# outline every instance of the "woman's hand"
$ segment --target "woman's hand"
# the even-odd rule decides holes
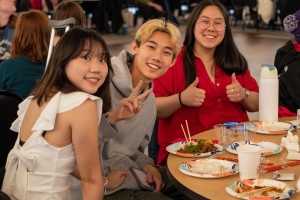
[[[235,73],[233,73],[232,76],[232,84],[226,86],[226,92],[228,99],[232,102],[240,102],[247,112],[257,112],[259,108],[259,96],[258,92],[250,91],[249,91],[247,97],[246,94],[246,89],[242,87],[236,78]]]
[[[201,106],[205,100],[205,90],[201,89],[197,87],[199,82],[199,78],[197,76],[195,80],[195,81],[188,86],[181,94],[181,100],[182,104],[186,106],[197,107]]]
[[[239,102],[245,99],[245,88],[242,87],[236,78],[235,73],[233,73],[232,76],[232,84],[226,86],[226,94],[228,98],[231,102]]]
[[[141,101],[145,99],[152,91],[152,88],[139,95],[137,95],[139,92],[144,81],[140,80],[136,87],[133,90],[129,97],[125,98],[122,99],[119,103],[119,105],[117,109],[113,111],[109,112],[109,114],[108,116],[111,124],[113,124],[119,121],[129,119],[133,117],[140,111],[141,107],[139,103],[139,101]]]
[[[113,170],[109,172],[106,177],[108,180],[108,184],[107,189],[114,189],[120,186],[124,182],[126,177],[127,177],[128,173],[126,170]]]

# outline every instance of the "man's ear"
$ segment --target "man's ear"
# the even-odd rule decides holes
[[[170,67],[171,67],[175,64],[177,59],[177,54],[173,59]]]
[[[132,54],[137,54],[139,49],[139,48],[135,41],[132,41],[131,46],[131,51],[134,53]]]

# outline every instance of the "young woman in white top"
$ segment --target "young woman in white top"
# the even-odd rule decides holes
[[[104,189],[107,185],[101,174],[98,146],[98,127],[102,112],[107,112],[111,106],[111,101],[109,89],[109,78],[112,71],[108,49],[105,42],[97,32],[81,28],[73,28],[60,39],[56,46],[44,75],[29,97],[19,105],[18,118],[12,125],[11,129],[19,133],[17,140],[7,159],[6,170],[2,191],[8,194],[11,199],[28,200],[41,200],[45,199],[70,200],[70,174],[81,178],[83,199],[90,200],[103,199]],[[139,110],[138,98],[127,98],[121,101],[119,108],[120,113],[132,115]],[[132,91],[132,95],[137,96],[138,87]]]

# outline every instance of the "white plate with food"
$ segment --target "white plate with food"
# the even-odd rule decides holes
[[[264,122],[258,121],[253,123],[257,126],[253,127],[249,127],[248,130],[262,134],[283,134],[287,133],[288,130],[291,126],[291,124],[283,122]]]
[[[170,145],[166,147],[166,150],[170,153],[181,156],[185,157],[189,157],[193,158],[210,156],[220,152],[223,150],[223,147],[217,144],[215,144],[211,141],[213,140],[196,139],[194,139],[190,142],[185,141],[181,142],[178,142]]]
[[[238,173],[239,172],[237,163],[229,161],[224,160],[212,159],[197,159],[199,160],[194,160],[186,162],[183,163],[179,165],[179,170],[183,173],[190,176],[201,178],[220,178],[230,176]]]
[[[253,196],[254,197],[268,197],[274,199],[288,199],[295,193],[295,189],[290,185],[287,185],[289,184],[283,182],[270,179],[254,179],[250,180],[246,180],[238,181],[232,183],[226,187],[226,191],[231,195],[238,198],[243,199],[248,199]]]
[[[247,141],[243,141],[235,142],[226,146],[225,149],[229,152],[235,154],[237,154],[237,152],[236,148],[240,146],[241,145],[249,145],[260,146],[262,149],[262,156],[268,156],[280,153],[282,151],[282,147],[274,143],[270,142],[263,141],[261,142],[257,141],[253,141],[245,140]]]

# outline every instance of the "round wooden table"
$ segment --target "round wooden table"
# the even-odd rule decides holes
[[[169,154],[167,162],[168,171],[168,175],[178,189],[189,197],[193,199],[210,199],[215,200],[224,199],[228,200],[233,199],[237,199],[226,192],[225,188],[231,183],[239,180],[239,174],[237,174],[227,177],[213,179],[199,178],[194,177],[186,175],[179,171],[179,165],[184,162],[194,159],[192,158],[188,158],[177,156],[178,155]],[[283,164],[283,161],[286,161],[287,153],[286,147],[285,149],[284,147],[281,153],[265,157],[265,161],[271,162],[275,165]],[[255,137],[257,141],[266,141],[275,143],[280,144],[282,137],[286,134],[276,135],[266,135],[257,133]],[[280,170],[280,173],[295,173],[295,180],[291,181],[282,181],[293,186],[297,190],[296,183],[299,177],[300,171],[300,165]],[[204,139],[215,139],[214,130],[209,130],[193,136],[193,138]],[[259,175],[259,178],[266,179],[271,179],[274,173],[275,172],[264,173]],[[225,149],[225,154],[222,154],[223,157],[237,158],[237,155],[227,152]],[[292,197],[292,199],[300,199],[300,195],[298,191]],[[295,118],[285,118],[279,120],[282,121],[292,120]]]

